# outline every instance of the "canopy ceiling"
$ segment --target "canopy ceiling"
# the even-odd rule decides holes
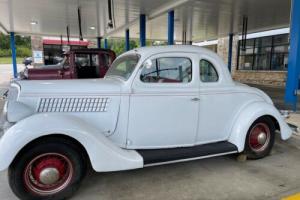
[[[290,0],[113,0],[114,19],[115,25],[113,29],[108,28],[108,0],[0,0],[0,31],[10,32],[13,31],[19,34],[38,35],[53,36],[66,35],[66,26],[70,26],[70,32],[72,37],[78,37],[79,33],[77,13],[77,8],[80,7],[82,15],[82,30],[84,38],[94,38],[99,36],[114,37],[124,37],[126,28],[130,28],[130,36],[133,38],[139,38],[139,14],[147,14],[147,39],[165,40],[167,37],[167,12],[173,8],[175,11],[175,39],[181,42],[183,33],[186,32],[187,40],[200,41],[214,39],[219,37],[228,35],[229,32],[240,33],[242,29],[242,19],[244,15],[248,16],[248,31],[251,32],[287,27],[289,26],[290,12]],[[30,23],[38,23],[33,25]]]

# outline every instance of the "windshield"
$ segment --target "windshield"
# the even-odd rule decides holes
[[[123,56],[115,60],[110,68],[106,74],[106,76],[117,76],[122,78],[123,79],[128,80],[136,66],[139,60],[139,55],[134,54],[132,55]]]

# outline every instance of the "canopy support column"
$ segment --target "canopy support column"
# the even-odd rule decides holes
[[[141,14],[140,17],[140,46],[142,47],[146,46],[146,16],[145,14]]]
[[[228,53],[228,68],[231,73],[232,61],[232,57],[233,43],[233,33],[231,33],[229,34],[229,38]]]
[[[17,68],[16,53],[15,40],[15,36],[14,32],[10,32],[10,44],[12,55],[13,70],[13,74],[14,78],[17,78]]]
[[[293,0],[292,3],[291,13],[290,34],[290,48],[288,66],[288,70],[286,86],[285,97],[285,102],[288,104],[292,105],[294,110],[296,110],[297,106],[297,93],[299,81],[300,65],[300,1],[298,0]]]
[[[108,49],[108,39],[106,37],[104,40],[104,48],[107,49]]]
[[[128,51],[130,50],[130,34],[129,29],[126,29],[125,34],[125,50]]]
[[[101,42],[102,38],[101,37],[97,37],[97,47],[100,48],[101,48],[102,44],[101,46]]]
[[[172,10],[168,12],[168,45],[173,45],[174,43],[174,10]]]

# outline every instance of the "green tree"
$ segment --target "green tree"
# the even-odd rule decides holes
[[[114,51],[117,55],[117,56],[125,52],[125,39],[119,38],[112,38],[108,40],[108,48]],[[147,40],[146,42],[146,46],[164,45],[168,44],[165,42],[167,41],[159,41]],[[140,46],[139,43],[140,43],[138,39],[131,39],[130,42],[130,49],[132,49],[136,48]],[[104,44],[103,42],[102,47]]]
[[[4,35],[3,33],[0,33],[0,50],[5,49],[10,49],[10,39],[8,35]]]
[[[15,41],[17,57],[26,57],[31,56],[31,38],[18,35],[15,36]],[[10,36],[2,33],[0,33],[0,57],[7,57],[11,56],[10,40]]]

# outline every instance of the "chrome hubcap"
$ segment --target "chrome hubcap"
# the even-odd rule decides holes
[[[259,136],[258,134],[257,140],[260,145],[264,145],[267,139],[267,137],[266,133],[262,132],[260,134],[259,132]]]
[[[268,146],[270,141],[271,135],[270,130],[267,124],[263,123],[258,123],[251,129],[249,137],[249,147],[254,151],[258,153],[264,151]]]
[[[41,171],[39,176],[40,182],[46,185],[48,185],[56,183],[59,179],[60,178],[59,171],[55,168],[46,168]]]

